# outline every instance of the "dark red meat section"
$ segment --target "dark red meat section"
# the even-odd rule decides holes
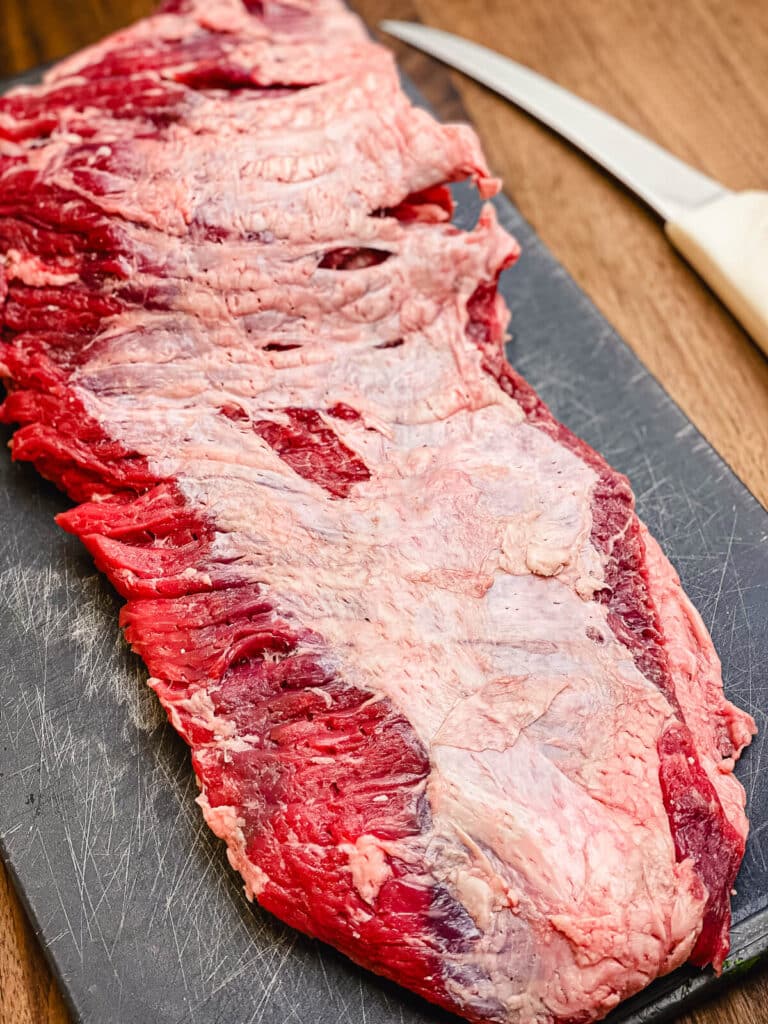
[[[251,423],[242,409],[229,405],[219,411],[229,419],[246,425],[264,439],[287,464],[299,475],[318,484],[335,497],[346,498],[353,484],[370,479],[370,472],[361,458],[352,451],[324,421],[316,410],[289,407],[279,411],[285,421],[262,419]],[[338,403],[327,412],[332,417],[346,421],[359,420],[359,414],[344,403]]]
[[[353,484],[370,479],[370,473],[362,459],[344,444],[333,430],[326,426],[317,411],[297,408],[289,408],[283,411],[289,423],[283,424],[268,420],[261,420],[254,423],[253,428],[278,454],[299,475],[319,484],[336,497],[347,497]]]
[[[693,859],[699,876],[710,893],[701,933],[691,956],[691,961],[698,966],[722,963],[729,950],[730,896],[744,852],[744,841],[727,820],[712,784],[699,763],[690,732],[680,723],[667,729],[659,740],[660,780],[678,860]]]

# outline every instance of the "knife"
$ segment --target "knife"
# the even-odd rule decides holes
[[[483,46],[437,29],[413,23],[387,20],[381,23],[382,30],[437,58],[511,100],[579,148],[634,192],[662,218],[667,236],[768,355],[768,192],[752,191],[734,193],[606,113],[535,72]]]

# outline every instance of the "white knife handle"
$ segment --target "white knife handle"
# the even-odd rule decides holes
[[[768,192],[745,192],[726,195],[695,209],[685,211],[666,224],[667,235],[674,245],[710,286],[768,355]]]

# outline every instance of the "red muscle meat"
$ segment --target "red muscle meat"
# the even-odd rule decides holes
[[[755,725],[725,699],[713,644],[668,562],[636,516],[629,482],[558,421],[503,356],[507,312],[496,283],[519,251],[487,205],[469,233],[454,228],[448,183],[470,177],[485,199],[498,190],[470,128],[438,125],[401,93],[395,66],[338,0],[169,0],[154,16],[61,63],[38,85],[0,97],[0,367],[7,391],[1,418],[17,424],[12,455],[30,461],[78,503],[58,521],[79,537],[126,601],[120,620],[174,726],[191,748],[203,812],[253,899],[296,927],[469,1020],[530,1024],[597,1021],[622,999],[687,960],[720,968],[728,949],[729,899],[747,834],[743,791],[731,772]]]

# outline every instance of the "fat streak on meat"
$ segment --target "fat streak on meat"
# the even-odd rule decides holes
[[[18,89],[0,101],[0,314],[6,421],[18,423],[13,457],[31,461],[79,504],[59,517],[127,600],[121,622],[175,728],[191,746],[203,813],[245,881],[246,893],[289,923],[336,946],[358,962],[473,1020],[541,1024],[593,1021],[656,977],[686,961],[721,966],[728,947],[729,897],[745,842],[744,793],[731,771],[754,723],[724,699],[717,654],[671,567],[635,515],[629,483],[558,422],[503,357],[507,313],[495,283],[519,251],[486,205],[474,231],[456,230],[446,183],[471,176],[486,199],[498,189],[470,128],[439,125],[402,95],[393,62],[337,0],[176,0],[146,20],[59,64],[38,87]]]

